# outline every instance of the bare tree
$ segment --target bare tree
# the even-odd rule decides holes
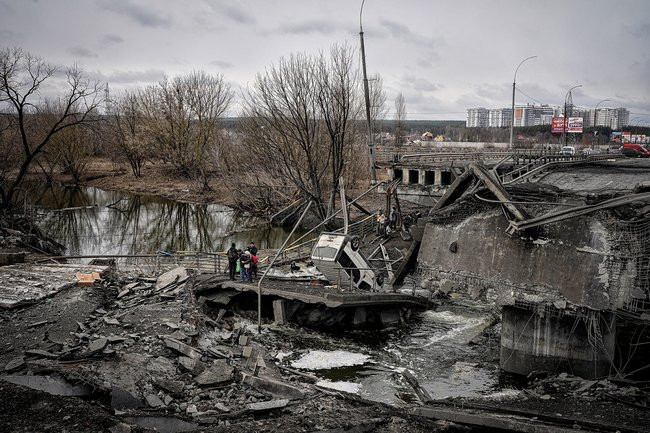
[[[395,118],[396,122],[395,137],[395,145],[400,146],[404,143],[405,133],[405,123],[407,114],[406,109],[404,97],[402,93],[399,93],[395,100]]]
[[[233,93],[221,75],[215,76],[200,71],[164,80],[156,86],[147,87],[140,95],[141,104],[145,117],[147,128],[164,159],[172,163],[182,175],[193,178],[206,176],[206,162],[212,159],[207,156],[212,154],[220,139],[219,121],[231,104]]]
[[[18,48],[0,50],[0,106],[6,111],[9,123],[8,127],[10,136],[19,136],[12,143],[20,149],[17,153],[16,170],[10,172],[0,183],[0,209],[7,209],[11,207],[16,191],[23,181],[31,165],[53,139],[65,129],[88,123],[97,119],[93,114],[101,102],[101,90],[98,83],[87,80],[80,69],[76,67],[69,68],[65,72],[67,90],[64,95],[58,99],[57,104],[61,109],[59,115],[53,117],[41,116],[42,100],[39,93],[43,84],[57,72],[57,68],[34,56]],[[44,128],[34,128],[34,123],[46,121]]]
[[[135,177],[140,177],[142,168],[151,150],[151,141],[149,137],[145,132],[145,124],[143,110],[141,106],[141,99],[138,92],[126,92],[112,102],[112,108],[109,114],[110,122],[110,133],[114,146],[118,151],[120,156],[127,160]]]
[[[355,138],[355,124],[359,111],[356,71],[352,67],[352,52],[347,46],[334,46],[328,56],[323,54],[313,57],[302,54],[294,54],[258,75],[254,84],[244,95],[244,120],[242,127],[244,134],[246,154],[257,163],[257,171],[266,171],[270,176],[256,175],[256,183],[265,178],[271,180],[267,187],[287,191],[290,186],[298,190],[303,197],[313,201],[318,216],[324,219],[331,214],[336,194],[338,179],[342,174],[347,152]],[[288,181],[289,185],[283,184],[283,179]]]

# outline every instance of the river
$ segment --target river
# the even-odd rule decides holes
[[[40,227],[49,236],[66,247],[66,255],[115,255],[154,254],[160,251],[226,251],[234,241],[239,249],[253,241],[259,249],[280,247],[290,230],[271,227],[260,219],[236,212],[231,208],[216,204],[195,204],[178,202],[158,197],[103,190],[91,187],[67,187],[56,185],[28,185],[26,199],[39,215]]]

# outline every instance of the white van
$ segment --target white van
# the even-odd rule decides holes
[[[342,287],[349,286],[351,281],[355,287],[365,290],[380,290],[384,282],[384,275],[374,271],[368,261],[359,249],[359,237],[336,233],[322,233],[312,250],[311,259],[320,272],[333,284],[338,284]]]
[[[576,154],[576,150],[574,146],[563,146],[560,151],[559,154],[562,155],[568,155],[572,156]]]

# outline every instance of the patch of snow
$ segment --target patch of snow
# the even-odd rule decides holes
[[[316,350],[312,350],[301,358],[291,363],[292,367],[307,370],[319,370],[343,367],[361,365],[365,364],[370,360],[370,356],[358,353],[355,353],[342,350],[328,351]]]
[[[321,380],[316,383],[317,387],[318,386],[330,389],[356,394],[361,390],[361,385],[357,383],[344,381],[340,381],[334,382],[327,380]]]
[[[540,245],[544,245],[551,242],[551,240],[547,239],[537,239],[533,241],[533,244]]]
[[[482,398],[490,400],[502,400],[519,397],[523,393],[519,390],[513,389],[505,389],[493,393],[481,396]]]

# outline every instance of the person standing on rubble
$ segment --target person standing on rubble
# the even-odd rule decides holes
[[[397,219],[397,210],[395,206],[393,206],[389,215],[389,224],[391,229],[394,230],[396,229]]]
[[[257,277],[257,267],[258,259],[257,254],[258,250],[254,242],[251,241],[246,249],[250,252],[251,256],[251,266],[250,270],[251,278],[251,282],[253,275],[256,279]]]
[[[230,248],[227,252],[228,263],[229,267],[229,278],[231,281],[235,279],[236,270],[237,266],[237,262],[239,258],[239,254],[234,242],[232,243]]]
[[[251,274],[251,255],[249,251],[245,251],[240,254],[239,258],[240,266],[240,273],[241,281],[244,282],[252,281]]]
[[[387,218],[386,217],[383,211],[380,210],[378,215],[377,218],[377,235],[381,236],[385,236],[386,233],[385,228]]]

